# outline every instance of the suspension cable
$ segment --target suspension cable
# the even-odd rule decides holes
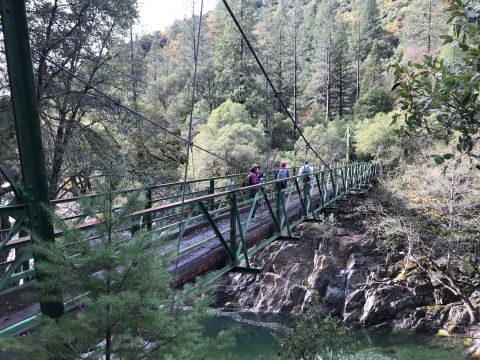
[[[306,145],[327,168],[329,168],[329,164],[327,164],[313,148],[310,143],[301,130],[298,126],[297,123],[284,103],[265,69],[257,55],[257,54],[250,42],[244,31],[226,0],[222,0],[227,10],[239,31],[256,61],[267,81],[275,95],[285,112],[293,123],[294,125],[294,130],[297,130],[304,141],[305,141]]]
[[[32,50],[35,54],[43,58],[62,71],[66,73],[74,78],[86,86],[109,100],[114,104],[117,105],[118,101],[103,91],[92,85],[88,82],[64,67],[60,64],[46,55],[42,54],[38,51],[32,48]],[[118,107],[135,116],[149,123],[155,127],[162,129],[162,130],[180,140],[186,144],[189,142],[188,140],[159,124],[150,119],[136,111],[122,104],[119,104]],[[195,144],[191,144],[191,146],[196,148],[229,164],[234,166],[237,165],[233,162],[202,147]]]
[[[200,40],[203,11],[203,0],[201,0],[200,9],[200,13],[196,46],[194,41],[194,67],[192,83],[191,103],[188,133],[188,140],[186,144],[186,160],[183,179],[182,194],[180,216],[179,232],[176,249],[176,254],[174,274],[174,282],[176,279],[178,264],[178,258],[180,250],[180,244],[183,238],[184,228],[185,224],[184,217],[184,211],[186,192],[186,187],[188,172],[189,160],[191,149],[192,151],[192,164],[193,162],[193,144],[191,140],[192,136],[193,120],[193,115],[195,104],[196,95],[197,77],[198,60],[200,44]],[[171,312],[173,312],[175,296],[172,296]],[[192,17],[192,23],[196,20],[193,12]],[[194,7],[195,0],[192,1]]]

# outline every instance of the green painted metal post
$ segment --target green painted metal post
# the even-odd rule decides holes
[[[346,161],[347,165],[349,164],[350,160],[350,140],[351,136],[350,131],[350,122],[347,122],[346,137]]]
[[[215,181],[214,179],[210,179],[209,184],[209,189],[208,193],[209,195],[213,195],[215,192]],[[214,198],[211,198],[209,201],[210,210],[212,211],[214,208]]]
[[[150,188],[148,188],[146,192],[146,202],[145,209],[148,209],[152,207],[152,189]],[[148,230],[152,230],[152,215],[151,213],[147,213],[149,214],[145,215],[144,223],[145,223]]]
[[[236,257],[237,253],[236,246],[236,235],[237,231],[236,227],[238,210],[237,205],[237,198],[235,193],[234,192],[230,194],[230,247],[231,253],[234,254],[235,258],[231,260],[235,263],[237,259]]]
[[[282,219],[281,221],[281,198],[283,195],[282,191],[280,187],[280,183],[276,183],[275,186],[277,187],[276,192],[276,218],[281,228]]]
[[[36,101],[34,81],[25,4],[23,0],[1,0],[1,15],[4,37],[6,55],[17,137],[25,196],[25,200],[28,204],[29,226],[32,232],[44,241],[54,242],[54,230],[48,214],[43,208],[50,205],[48,186],[40,123]],[[52,296],[59,300],[40,301],[42,313],[50,317],[60,317],[64,311],[63,301],[60,291]],[[40,282],[45,276],[41,273],[37,273],[37,278]],[[36,261],[43,261],[37,257]]]

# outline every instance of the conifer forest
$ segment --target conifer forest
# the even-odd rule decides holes
[[[203,0],[155,0],[157,12],[183,7],[187,13],[156,32],[141,29],[143,0],[0,0],[2,27],[0,53],[0,359],[103,359],[107,360],[154,359],[366,359],[480,359],[480,0],[217,0],[215,6],[206,7]],[[37,145],[25,137],[32,125],[20,125],[26,108],[39,129]],[[24,34],[15,12],[24,5],[28,34],[22,40],[11,34]],[[39,184],[41,202],[29,192]],[[43,172],[30,177],[28,165]]]

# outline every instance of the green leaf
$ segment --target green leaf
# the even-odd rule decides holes
[[[392,116],[392,120],[389,126],[392,126],[396,124],[398,120],[398,119],[400,116],[400,114],[396,114]]]
[[[400,82],[398,82],[393,85],[391,90],[392,92],[396,90],[394,89],[396,89],[401,85],[403,84]]]
[[[445,159],[441,156],[434,156],[434,160],[436,164],[440,165],[444,163]]]
[[[443,43],[444,45],[450,43],[454,41],[454,38],[452,36],[448,35],[441,35],[440,38],[443,39]]]

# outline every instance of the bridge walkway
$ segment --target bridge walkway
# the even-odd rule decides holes
[[[186,199],[181,201],[184,183],[174,183],[146,189],[125,190],[123,196],[136,192],[145,199],[145,208],[131,214],[133,226],[121,230],[127,234],[144,227],[152,233],[152,244],[159,246],[159,256],[174,255],[174,259],[169,267],[176,286],[192,281],[199,275],[206,275],[212,281],[230,271],[257,273],[262,270],[250,267],[249,257],[275,240],[296,240],[292,235],[292,228],[299,223],[318,219],[318,213],[356,189],[369,184],[379,172],[376,163],[362,163],[345,165],[313,172],[310,183],[304,184],[302,176],[293,176],[288,179],[283,190],[279,185],[283,180],[272,180],[273,173],[267,174],[267,182],[242,189],[239,185],[246,174],[239,174],[213,179],[201,179],[187,184]],[[3,311],[0,321],[0,333],[15,333],[28,327],[38,319],[39,306],[32,300],[26,300],[23,296],[31,292],[35,271],[32,253],[23,250],[32,239],[16,228],[15,221],[2,241],[4,251],[15,256],[4,262],[0,282],[0,307]],[[78,212],[80,198],[54,201],[58,213],[63,213],[66,222],[85,233],[86,239],[93,242],[99,238],[96,229],[97,222]],[[57,230],[54,235],[62,242],[62,232]],[[248,195],[252,190],[257,192],[253,200]],[[87,199],[94,202],[98,195],[91,195]],[[257,215],[253,217],[253,206],[257,206]]]

